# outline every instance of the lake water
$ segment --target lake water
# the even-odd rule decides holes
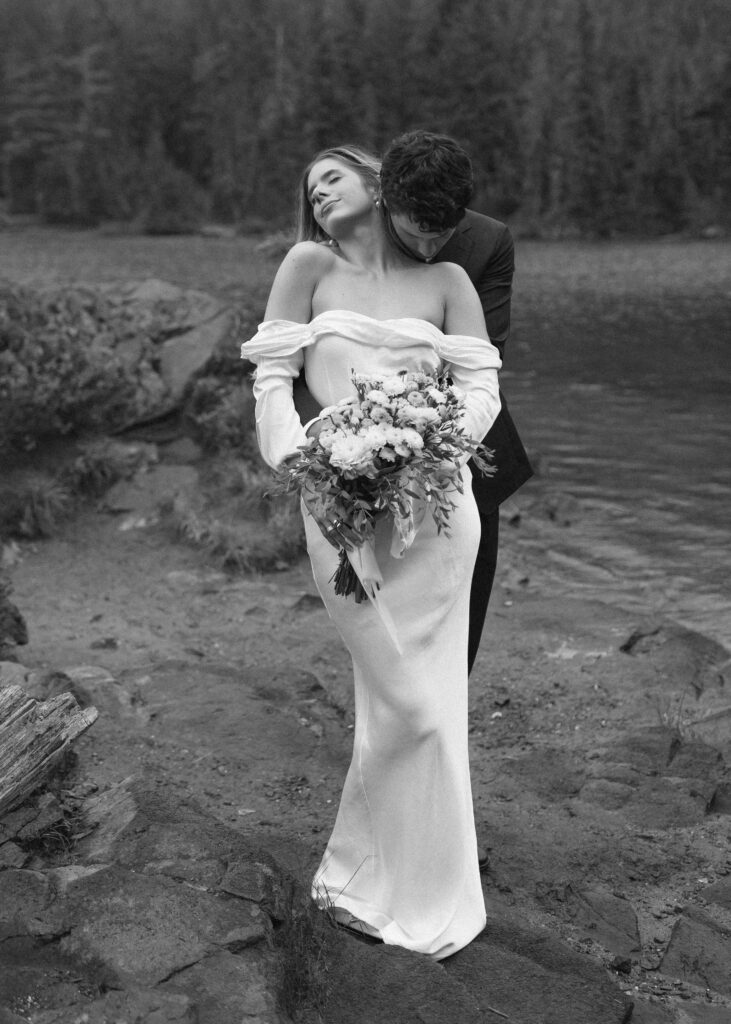
[[[645,298],[573,293],[569,302],[541,307],[540,298],[514,302],[514,327],[503,381],[513,414],[528,449],[537,454],[541,477],[537,485],[578,498],[581,529],[564,528],[553,561],[557,588],[667,616],[713,637],[731,650],[731,272],[726,289],[719,288],[703,302],[682,302],[672,294]],[[518,495],[517,503],[531,501],[531,483]]]

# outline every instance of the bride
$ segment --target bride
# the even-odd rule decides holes
[[[464,493],[456,495],[448,533],[440,533],[427,515],[403,558],[390,557],[390,523],[381,519],[376,530],[376,555],[382,578],[380,593],[391,614],[399,645],[395,646],[373,604],[335,595],[331,580],[339,559],[332,524],[316,521],[303,505],[308,552],[318,590],[353,659],[356,719],[353,754],[332,834],[313,882],[313,897],[343,924],[372,937],[441,959],[464,947],[484,928],[486,916],[479,872],[468,757],[467,698],[467,644],[470,583],[481,527],[466,465]],[[265,462],[276,468],[309,439],[292,402],[293,381],[303,369],[309,391],[322,408],[354,393],[351,372],[392,375],[403,370],[436,373],[444,367],[465,396],[464,429],[474,441],[484,437],[500,409],[497,374],[501,358],[488,339],[478,296],[463,269],[451,263],[429,265],[409,259],[389,242],[379,208],[377,160],[357,148],[341,147],[320,152],[303,172],[300,188],[299,241],[288,253],[276,274],[262,324],[254,338],[242,346],[242,356],[256,364],[255,398],[258,442]]]

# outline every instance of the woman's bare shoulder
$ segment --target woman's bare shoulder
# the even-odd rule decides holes
[[[465,282],[470,282],[469,276],[463,267],[455,263],[444,261],[428,265],[429,269],[435,271],[446,284],[450,284],[463,286]]]
[[[302,267],[323,267],[329,265],[334,257],[333,249],[328,244],[309,240],[305,240],[294,244],[285,257],[285,262]]]

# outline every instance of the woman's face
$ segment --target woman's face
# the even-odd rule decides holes
[[[353,167],[335,158],[327,157],[314,164],[307,177],[307,196],[313,210],[314,219],[327,234],[333,236],[333,229],[337,232],[337,225],[374,211],[374,191],[369,188]]]

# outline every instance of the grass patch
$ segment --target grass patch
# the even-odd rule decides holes
[[[279,923],[275,932],[275,945],[281,956],[280,998],[283,1010],[295,1021],[300,1022],[320,1021],[326,1007],[330,991],[327,950],[333,925],[329,915],[318,908],[306,888],[293,879],[286,900],[283,920]]]
[[[271,496],[272,477],[267,467],[241,460],[231,454],[223,454],[210,461],[202,478],[200,493],[193,499],[177,496],[164,510],[164,520],[176,535],[195,546],[203,549],[225,569],[242,572],[279,570],[287,568],[305,551],[304,529],[298,501],[291,496]]]
[[[63,522],[75,513],[84,501],[100,495],[118,479],[131,476],[150,455],[144,446],[124,443],[110,438],[94,438],[84,442],[54,445],[44,453],[32,453],[5,472],[3,486],[0,490],[0,538],[38,539],[51,537]]]

